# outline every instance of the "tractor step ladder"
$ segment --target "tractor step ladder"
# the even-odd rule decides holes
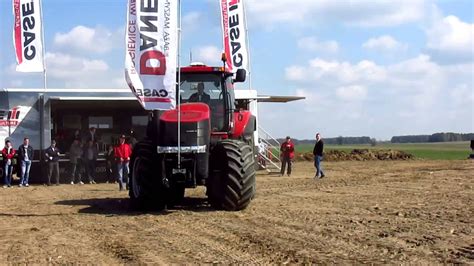
[[[280,150],[280,143],[274,138],[265,130],[259,126],[258,131],[259,140],[258,159],[258,164],[261,169],[265,169],[268,173],[273,174],[280,173],[281,169]]]

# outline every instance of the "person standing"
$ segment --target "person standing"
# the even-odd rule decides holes
[[[95,165],[97,158],[98,154],[97,145],[91,140],[89,140],[86,145],[84,149],[83,155],[85,164],[86,176],[88,177],[90,185],[91,184],[96,184],[95,179],[94,181],[95,169]]]
[[[80,139],[81,137],[81,133],[80,129],[76,129],[74,132],[73,136],[73,140]]]
[[[13,148],[10,140],[6,140],[4,149],[2,151],[2,155],[4,162],[5,169],[4,172],[4,188],[11,187],[12,173],[13,167],[13,163],[12,161],[14,156],[16,152]]]
[[[47,150],[46,148],[45,155],[46,160],[48,163],[48,174],[47,185],[50,186],[51,184],[51,178],[53,174],[54,171],[55,173],[55,184],[57,185],[61,184],[59,182],[59,160],[60,152],[58,148],[56,146],[56,142],[57,141],[53,140],[51,141],[51,145]]]
[[[319,132],[316,135],[316,142],[313,150],[314,160],[314,165],[316,169],[316,174],[314,178],[321,178],[325,177],[321,164],[323,157],[324,143]]]
[[[130,134],[129,143],[132,150],[133,150],[133,149],[138,142],[138,140],[137,140],[135,131],[132,129],[131,128]]]
[[[21,187],[24,186],[28,187],[29,185],[29,174],[31,166],[31,162],[33,158],[34,151],[33,147],[29,144],[29,138],[25,137],[22,145],[19,146],[18,151],[18,156],[20,163],[22,172],[19,186]]]
[[[124,188],[124,184],[126,188],[128,188],[128,184],[129,164],[131,153],[132,153],[131,148],[129,144],[125,143],[125,135],[121,135],[119,139],[119,143],[115,148],[114,153],[117,163],[118,178],[119,185],[119,189],[121,192]],[[124,178],[125,173],[127,176],[127,178]]]
[[[97,139],[96,128],[94,127],[90,127],[89,131],[86,133],[85,140],[86,142],[91,141],[94,143],[97,142],[98,138]]]
[[[113,145],[109,145],[107,151],[105,155],[106,163],[106,181],[107,183],[116,181],[116,178],[113,177],[113,173],[114,157],[114,149]]]
[[[79,139],[75,139],[71,145],[69,152],[70,165],[71,179],[71,185],[74,185],[74,182],[77,177],[78,182],[76,183],[80,184],[84,184],[83,183],[81,179],[81,168],[80,170],[81,164],[81,159],[83,154],[83,150]]]
[[[78,129],[76,129],[72,134],[68,135],[67,139],[67,143],[66,144],[70,146],[71,145],[73,144],[75,140],[77,140],[81,141],[82,136],[80,130]]]
[[[287,167],[287,175],[290,176],[292,171],[292,161],[294,157],[294,145],[292,141],[291,140],[290,136],[287,136],[285,142],[282,143],[280,148],[281,154],[281,160],[282,162],[280,176],[284,176],[286,165]]]

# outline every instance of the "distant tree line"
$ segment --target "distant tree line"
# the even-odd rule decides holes
[[[418,135],[396,136],[392,137],[390,143],[415,143],[438,142],[444,142],[467,141],[474,140],[474,133],[460,134],[462,133],[437,133],[430,135]],[[344,137],[340,136],[333,138],[324,138],[324,142],[327,144],[338,145],[367,144],[374,146],[378,143],[375,138],[371,138],[367,136],[355,137]],[[316,140],[312,139],[303,139],[305,140],[292,139],[295,145],[302,144],[314,144]],[[282,144],[286,139],[277,139]],[[379,143],[385,143],[384,141]]]
[[[469,141],[474,139],[474,133],[463,134],[457,133],[436,133],[431,135],[415,135],[399,136],[395,136],[391,138],[391,143],[411,143],[432,142],[446,142],[465,141]]]
[[[324,138],[324,143],[327,144],[341,145],[360,144],[369,144],[374,145],[376,141],[367,136],[357,137],[346,137],[338,136],[340,137],[332,138]],[[307,139],[303,140],[293,139],[294,144],[298,145],[299,144],[314,144],[315,140],[313,139],[309,140]],[[286,140],[283,139],[277,139],[280,143]]]

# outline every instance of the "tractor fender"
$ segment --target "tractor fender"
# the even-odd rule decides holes
[[[248,139],[252,138],[253,134],[256,129],[256,117],[252,115],[250,111],[241,111],[237,112],[234,112],[234,124],[233,131],[231,135],[231,139],[235,139],[239,138],[248,140]]]

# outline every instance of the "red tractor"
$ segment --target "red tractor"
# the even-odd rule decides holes
[[[129,181],[129,193],[132,207],[141,209],[146,208],[160,209],[177,204],[183,199],[186,188],[194,188],[200,185],[205,185],[209,202],[214,208],[232,211],[242,210],[247,207],[254,196],[256,188],[254,146],[253,136],[256,129],[256,118],[248,111],[236,110],[233,83],[238,82],[245,82],[246,71],[240,68],[235,75],[229,72],[223,67],[209,67],[201,64],[181,68],[180,91],[180,104],[176,110],[154,111],[150,114],[146,139],[136,144],[131,159]],[[180,124],[178,128],[178,109],[180,109]],[[180,136],[180,144],[178,149],[178,132]]]

